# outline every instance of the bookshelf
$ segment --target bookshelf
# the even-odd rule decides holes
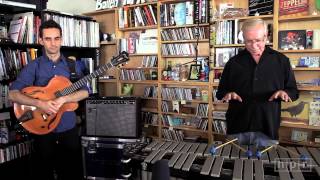
[[[92,17],[97,22],[99,22],[99,28],[101,32],[110,34],[115,34],[116,32],[117,22],[116,9],[106,9],[108,10],[103,10],[94,12],[86,13],[84,15]],[[104,78],[100,77],[98,81],[98,92],[104,92],[105,96],[116,96],[118,91],[118,83],[117,79],[118,75],[118,71],[115,69],[111,69],[106,72],[106,74]],[[97,65],[104,64],[108,63],[113,56],[116,56],[118,51],[116,38],[109,41],[105,40],[104,40],[100,42],[99,59],[97,59],[96,64]]]
[[[157,34],[157,51],[153,53],[148,53],[136,51],[129,54],[130,60],[128,63],[121,67],[114,73],[116,78],[115,80],[99,80],[100,87],[106,87],[105,91],[100,91],[102,95],[110,95],[110,91],[118,95],[122,95],[124,84],[132,84],[133,88],[132,96],[140,96],[144,104],[142,110],[145,115],[150,117],[150,120],[146,121],[145,125],[145,129],[147,136],[152,137],[163,138],[165,132],[161,129],[180,130],[186,132],[190,131],[196,134],[200,133],[202,137],[208,138],[208,131],[198,130],[190,126],[167,126],[162,123],[161,117],[168,116],[183,118],[191,118],[195,116],[197,105],[203,103],[208,105],[208,101],[204,102],[200,97],[186,100],[181,101],[191,107],[186,107],[187,111],[193,110],[193,113],[182,112],[178,113],[173,111],[163,112],[161,108],[163,102],[167,102],[171,106],[173,102],[179,101],[180,106],[181,100],[169,99],[163,99],[161,90],[179,88],[183,90],[201,86],[201,89],[206,89],[209,91],[209,82],[193,81],[185,81],[164,80],[162,72],[167,68],[168,61],[171,61],[173,67],[178,63],[182,64],[193,60],[196,56],[195,54],[169,53],[165,54],[161,52],[162,50],[161,46],[173,46],[177,44],[181,46],[198,43],[194,37],[182,38],[168,38],[165,40],[161,38],[161,33],[167,31],[180,31],[187,28],[190,32],[195,29],[198,25],[193,23],[185,25],[163,25],[160,15],[160,10],[161,6],[171,6],[168,4],[176,4],[183,1],[162,1],[160,2],[152,2],[130,5],[126,5],[122,8],[116,8],[109,10],[105,10],[94,12],[84,13],[91,16],[100,23],[101,27],[112,23],[111,29],[105,29],[102,33],[114,33],[117,39],[128,39],[132,33],[136,33],[140,34],[145,31],[149,30],[155,30]],[[209,21],[198,24],[203,32],[206,27],[206,38],[198,39],[199,47],[198,57],[209,57]],[[157,22],[155,24],[147,14],[146,23],[143,25],[139,24],[135,26],[135,23],[130,20],[131,12],[142,11],[146,14],[150,13],[151,6]],[[136,70],[151,71],[156,71],[156,79],[150,80],[149,78],[141,79],[123,78],[122,76],[131,73]],[[147,56],[157,57],[157,62],[155,66],[149,67],[143,66],[142,61]],[[114,52],[120,51],[121,47],[121,40],[118,40],[114,45],[101,45],[101,47],[108,46],[116,47]],[[119,15],[124,12],[128,14],[129,18]],[[102,50],[101,53],[111,52],[109,50]],[[122,18],[124,22],[118,20]],[[111,88],[110,84],[115,84]],[[107,19],[107,21],[101,19]],[[188,69],[189,72],[189,64]]]
[[[160,88],[159,101],[161,116],[160,122],[161,136],[163,139],[175,139],[176,134],[183,135],[185,139],[189,137],[197,137],[206,139],[210,142],[214,139],[210,133],[212,131],[210,121],[211,116],[209,111],[210,93],[209,79],[197,80],[193,80],[182,78],[182,73],[175,79],[175,71],[181,72],[181,68],[186,68],[190,77],[190,69],[191,65],[200,64],[196,58],[203,59],[207,62],[209,55],[209,17],[205,15],[209,14],[209,1],[205,1],[203,5],[204,9],[199,10],[199,15],[201,11],[205,16],[198,16],[196,12],[198,5],[192,1],[163,1],[158,4],[163,12],[159,12],[160,16],[160,39],[159,44],[161,47],[159,71],[164,72],[168,70],[168,66],[171,65],[172,71],[172,77],[166,79],[163,74],[159,74],[160,78]],[[185,23],[179,23],[179,17],[175,11],[182,5],[186,6],[186,12]],[[201,92],[207,92],[207,99],[202,98]],[[198,29],[200,35],[197,37],[195,33]],[[170,97],[170,94],[180,96],[178,97]],[[190,9],[194,14],[190,18]],[[186,94],[186,97],[180,97],[181,94]],[[175,123],[177,120],[182,122]],[[173,138],[171,136],[173,133]]]
[[[10,172],[14,168],[26,167],[30,160],[29,154],[33,153],[32,140],[26,132],[22,130],[22,127],[18,128],[16,127],[18,123],[13,112],[12,103],[8,101],[8,88],[10,83],[15,79],[17,75],[24,66],[42,53],[42,47],[38,42],[38,29],[44,17],[54,14],[55,18],[61,18],[66,19],[67,15],[70,20],[80,20],[89,24],[95,22],[85,17],[73,16],[64,14],[57,12],[46,11],[42,10],[42,7],[38,9],[35,5],[10,1],[10,4],[5,4],[9,1],[0,1],[0,9],[4,16],[6,26],[9,32],[11,20],[18,14],[28,16],[26,21],[30,20],[31,24],[26,23],[25,37],[23,37],[19,43],[15,43],[8,37],[0,40],[0,48],[1,54],[0,58],[1,64],[0,86],[3,93],[0,105],[0,131],[1,136],[0,141],[0,168],[3,173],[3,178],[10,177],[19,179],[27,177],[30,173],[28,168],[23,170],[24,177],[20,174],[16,176]],[[73,56],[77,59],[84,58],[90,58],[95,59],[97,52],[97,44],[98,40],[92,40],[88,34],[87,41],[80,45],[76,44],[65,44],[61,47],[61,51],[66,57]],[[64,31],[67,25],[61,25],[65,34],[70,33]],[[64,40],[68,41],[67,37],[72,37],[67,35],[66,35]],[[88,33],[99,35],[95,33],[88,30]],[[6,124],[8,130],[6,133],[6,127],[3,125]],[[72,29],[76,32],[76,28]],[[4,173],[8,170],[9,173]]]
[[[106,29],[104,33],[112,33],[116,34],[116,39],[124,38],[128,38],[131,32],[141,32],[148,29],[156,29],[158,34],[158,52],[154,54],[142,54],[136,53],[130,54],[130,59],[129,63],[114,71],[115,76],[115,80],[100,80],[99,85],[105,89],[99,93],[102,95],[122,95],[122,90],[123,84],[133,84],[134,88],[133,95],[142,97],[145,107],[142,111],[158,115],[156,122],[146,122],[144,126],[148,136],[158,138],[166,138],[167,133],[162,129],[175,130],[181,130],[185,135],[195,136],[199,136],[208,140],[208,142],[224,137],[223,133],[216,132],[214,127],[215,121],[212,114],[213,111],[226,111],[228,104],[215,101],[214,92],[219,83],[216,79],[217,73],[222,72],[224,67],[219,66],[215,66],[216,60],[216,50],[226,48],[243,48],[245,44],[236,42],[230,42],[215,44],[211,34],[207,37],[203,37],[196,41],[196,38],[174,37],[165,37],[165,32],[175,32],[187,29],[202,28],[209,28],[209,31],[215,31],[214,27],[219,23],[226,21],[232,22],[235,21],[239,23],[238,29],[240,29],[242,22],[247,19],[256,18],[262,18],[272,25],[271,29],[270,40],[266,45],[278,50],[294,60],[301,56],[314,55],[319,56],[319,49],[291,50],[282,50],[278,49],[278,34],[279,30],[302,28],[306,29],[319,28],[319,15],[303,15],[279,16],[279,0],[274,1],[274,13],[265,15],[223,19],[219,18],[211,18],[206,22],[186,24],[182,25],[178,24],[170,24],[170,8],[179,3],[189,1],[183,0],[166,0],[157,2],[150,2],[143,4],[125,5],[122,10],[119,8],[88,13],[85,15],[90,15],[102,26],[110,25],[110,29]],[[177,48],[181,45],[198,43],[198,52],[197,57],[205,57],[210,59],[209,64],[210,68],[209,81],[197,81],[191,80],[183,81],[168,80],[163,78],[163,73],[171,62],[172,69],[177,64],[187,64],[189,69],[196,56],[194,53],[171,53],[170,48]],[[134,27],[128,25],[123,25],[119,29],[119,12],[145,6],[151,5],[157,8],[157,24]],[[195,130],[190,126],[171,126],[164,123],[162,117],[169,115],[173,117],[196,117],[195,112],[191,113],[192,109],[197,109],[198,104],[208,104],[207,125],[205,130]],[[191,99],[184,100],[166,99],[164,95],[165,89],[186,89],[188,88],[200,91],[204,90],[208,92],[208,101],[201,100],[201,94]],[[157,70],[157,80],[121,80],[121,71],[130,69]],[[297,67],[292,69],[294,70],[297,80],[319,77],[319,67],[312,68],[302,67]],[[119,51],[119,39],[114,43],[101,42],[101,54],[106,53],[105,57],[112,56],[114,53]],[[158,63],[156,67],[149,68],[141,67],[140,61],[143,56],[153,55],[158,57]],[[164,102],[167,102],[171,107],[177,100],[180,108],[184,106],[191,107],[188,113],[183,112],[163,111],[162,107]],[[146,87],[152,86],[157,87],[156,97],[143,97],[143,93]],[[233,3],[234,7],[244,8],[248,8],[248,1],[227,1]],[[302,87],[298,86],[301,92],[310,93],[310,91],[319,91],[318,86]],[[286,124],[281,124],[281,131],[280,135],[287,133],[292,128],[300,127],[299,125],[292,127]],[[223,0],[208,1],[210,9],[213,7],[219,8],[219,4],[227,2]],[[302,128],[311,131],[318,131],[317,127],[314,128]],[[312,22],[312,27],[307,26],[305,21]],[[314,0],[309,0],[310,5],[314,6]],[[191,46],[187,45],[183,49],[190,49]],[[115,51],[110,51],[112,46]],[[169,19],[165,21],[164,17]],[[109,48],[105,50],[105,46]],[[167,16],[162,11],[166,12]]]
[[[0,88],[3,93],[0,105],[0,153],[0,168],[2,172],[13,169],[13,166],[25,166],[28,162],[28,158],[26,158],[32,151],[32,141],[27,139],[27,134],[20,129],[15,128],[16,123],[13,111],[12,104],[8,99],[9,83],[14,80],[21,67],[22,61],[20,61],[22,56],[29,54],[29,57],[36,56],[37,50],[41,46],[31,42],[14,43],[3,36],[0,40],[0,59],[1,63]],[[10,22],[15,14],[19,14],[27,12],[33,12],[35,16],[40,16],[41,12],[36,10],[36,5],[8,1],[4,2],[0,1],[0,10],[4,19],[5,26],[8,33]],[[3,173],[3,178],[13,176],[9,173]],[[17,61],[18,59],[20,64],[11,64]],[[7,71],[3,71],[5,67]],[[9,63],[12,66],[9,68]],[[7,157],[2,155],[7,154]]]
[[[315,142],[315,138],[319,136],[320,131],[318,126],[310,125],[310,115],[308,114],[299,118],[308,119],[302,124],[295,124],[295,119],[289,117],[289,120],[287,116],[283,118],[284,122],[281,123],[281,127],[279,133],[280,138],[280,142],[288,144],[296,144],[300,145],[309,146],[319,147],[320,144]],[[277,25],[277,32],[284,30],[310,30],[319,29],[320,25],[319,21],[319,17],[320,11],[315,9],[315,0],[309,0],[309,8],[307,12],[299,13],[295,15],[288,15],[278,16]],[[314,93],[319,92],[320,88],[319,84],[301,85],[300,82],[310,81],[310,80],[319,78],[320,72],[318,67],[297,67],[293,68],[300,92],[300,98],[297,100],[298,102],[308,100],[308,104],[307,109],[310,105],[310,102],[315,101],[311,98],[306,100],[305,97],[309,98]],[[300,57],[307,56],[315,56],[320,57],[320,49],[289,50],[280,50],[280,47],[278,47],[278,41],[273,45],[278,48],[279,51],[283,53],[290,58],[291,63],[294,64],[297,62]],[[293,141],[291,136],[292,136],[293,131],[299,131],[304,132],[308,134],[307,140],[299,142]],[[312,15],[313,10],[317,11],[317,16],[316,14]],[[277,5],[275,8],[279,8]],[[308,113],[311,110],[308,109]],[[285,123],[289,121],[290,123]]]
[[[238,18],[240,24],[242,20],[250,18],[260,18],[264,19],[268,23],[273,23],[273,33],[272,37],[273,41],[266,44],[274,49],[275,49],[289,57],[291,64],[295,64],[300,57],[307,56],[320,56],[319,49],[288,50],[283,50],[278,47],[279,38],[278,35],[279,31],[286,30],[291,30],[300,29],[304,30],[309,29],[319,29],[319,15],[311,15],[310,10],[306,13],[299,13],[291,15],[279,15],[279,0],[274,1],[274,6],[273,15],[264,15],[256,17],[254,16],[252,17]],[[312,126],[308,124],[294,124],[295,118],[282,117],[283,122],[292,121],[292,123],[281,123],[281,127],[279,133],[280,142],[288,144],[304,145],[313,146],[318,146],[318,144],[314,143],[314,139],[318,134],[319,130],[318,126]],[[293,69],[297,82],[301,81],[303,82],[308,80],[313,79],[319,78],[319,67],[294,67]],[[296,129],[306,131],[307,131],[309,136],[308,138],[308,142],[288,142],[291,138],[292,130]],[[298,85],[299,92],[304,96],[310,95],[310,93],[319,91],[319,86],[315,85],[310,85],[306,86],[302,85]],[[242,47],[244,44],[221,44],[217,45],[213,45],[213,49],[210,51],[216,52],[216,48]],[[232,1],[235,7],[248,8],[248,2]],[[214,67],[214,72],[223,72],[223,67]],[[218,102],[213,104],[215,109],[221,106],[228,106]],[[315,1],[311,0],[309,2],[309,9],[311,9],[315,6]],[[217,5],[217,9],[219,8],[218,4],[226,2],[221,0],[221,1],[218,0],[213,3]],[[215,83],[214,88],[218,87],[218,82]],[[305,122],[309,115],[306,114],[307,117],[304,117]],[[217,59],[215,56],[214,58],[216,61]],[[222,21],[219,18],[218,21]],[[230,20],[229,18],[224,20]],[[299,102],[301,98],[297,100]],[[284,106],[287,103],[283,103]]]
[[[0,157],[0,163],[1,177],[6,178],[11,176],[13,177],[11,173],[4,173],[16,167],[20,167],[25,166],[28,162],[27,155],[31,153],[31,144],[26,138],[25,133],[19,131],[14,129],[14,124],[12,120],[14,117],[12,105],[7,99],[8,95],[9,85],[15,73],[12,70],[5,73],[2,71],[0,78],[1,79],[0,84],[1,91],[3,92],[0,105],[0,154],[2,154]],[[9,32],[7,27],[9,24],[8,19],[12,18],[12,14],[19,13],[27,11],[35,11],[36,7],[35,5],[33,6],[23,3],[19,3],[18,7],[9,3],[4,2],[0,1],[0,7],[1,15],[4,20],[4,24],[7,30],[5,31]],[[22,49],[27,50],[24,44],[20,44],[16,45],[5,39],[1,37],[0,42],[0,55],[1,64],[5,62],[3,57],[7,58],[8,54],[13,52],[18,53],[22,52]],[[29,48],[33,48],[37,48],[37,45],[30,45]],[[22,147],[26,147],[22,154]],[[19,137],[22,139],[19,140],[15,137]],[[7,49],[16,49],[15,51]],[[3,156],[5,153],[8,156]],[[19,177],[15,175],[14,177]]]

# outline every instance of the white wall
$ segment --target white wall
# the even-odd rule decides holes
[[[96,0],[48,0],[47,5],[47,9],[49,9],[64,12],[75,14],[82,14],[82,13],[95,11],[95,8]]]

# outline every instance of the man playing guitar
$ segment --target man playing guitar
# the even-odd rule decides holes
[[[46,86],[50,80],[56,76],[62,76],[70,79],[71,72],[66,59],[60,52],[62,41],[62,31],[60,25],[51,19],[41,24],[39,31],[40,35],[40,43],[43,47],[43,55],[28,63],[20,73],[15,81],[11,84],[9,94],[9,99],[16,103],[34,107],[41,110],[43,112],[43,116],[48,116],[57,114],[60,108],[66,103],[71,103],[80,101],[88,97],[88,91],[86,87],[83,87],[76,91],[68,95],[58,97],[53,99],[45,100],[30,97],[21,92],[22,89],[31,86]],[[59,123],[55,129],[48,134],[34,135],[35,158],[36,172],[31,173],[37,176],[32,179],[50,180],[54,178],[54,171],[59,179],[81,179],[81,170],[80,141],[76,125],[76,115],[74,111],[66,111],[62,113]],[[78,77],[83,76],[79,67],[75,67]]]

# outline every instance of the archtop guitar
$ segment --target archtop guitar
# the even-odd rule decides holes
[[[85,85],[88,81],[101,75],[106,71],[111,68],[118,65],[126,62],[129,60],[127,52],[121,52],[118,56],[111,58],[110,62],[100,67],[92,73],[82,78],[76,82],[72,84],[70,80],[63,76],[57,76],[53,77],[45,87],[33,86],[24,88],[21,92],[26,95],[33,98],[43,100],[52,100],[62,96],[68,95],[76,91]],[[14,111],[15,115],[22,126],[28,131],[34,134],[42,135],[47,134],[54,130],[58,125],[64,112],[69,111],[75,111],[78,107],[78,102],[73,102],[71,103],[66,103],[60,107],[59,111],[55,114],[47,114],[42,110],[34,106],[30,106],[14,103]]]

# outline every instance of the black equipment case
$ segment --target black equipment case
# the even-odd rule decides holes
[[[134,144],[139,140],[135,139],[130,139],[110,138],[96,137],[82,136],[81,140],[83,161],[84,177],[86,179],[128,179],[132,175],[131,168],[129,164],[130,162],[130,158],[125,156],[126,152],[128,149],[128,144]]]

